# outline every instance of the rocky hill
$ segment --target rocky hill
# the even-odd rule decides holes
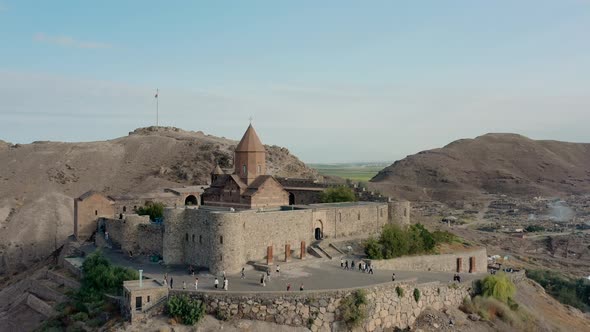
[[[463,139],[455,141],[441,148],[420,152],[398,161],[379,172],[371,181],[373,188],[390,195],[410,199],[432,199],[442,201],[466,199],[484,193],[501,193],[516,196],[554,196],[566,194],[590,193],[590,144],[573,143],[545,140],[533,140],[517,134],[487,134],[473,139]]]
[[[184,131],[176,128],[150,127],[135,130],[125,137],[101,142],[75,143],[49,142],[35,142],[31,144],[11,144],[0,140],[0,274],[13,271],[45,257],[62,244],[66,237],[73,233],[73,199],[91,188],[109,194],[120,194],[128,192],[144,192],[164,187],[207,183],[214,162],[218,162],[222,168],[231,169],[236,141],[195,132]],[[277,146],[266,146],[268,169],[272,174],[279,176],[317,178],[318,174],[285,149]]]

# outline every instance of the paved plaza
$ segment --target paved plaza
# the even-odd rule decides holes
[[[354,258],[357,268],[353,270],[347,270],[340,268],[340,259],[326,260],[310,258],[304,262],[295,260],[293,264],[284,264],[278,263],[281,267],[280,274],[276,273],[274,265],[269,281],[267,277],[266,287],[261,287],[260,280],[264,272],[253,270],[251,266],[245,266],[245,278],[241,280],[240,273],[227,275],[229,288],[231,292],[240,291],[246,292],[259,291],[287,291],[287,285],[291,283],[291,291],[298,291],[302,283],[305,290],[315,290],[349,288],[366,286],[392,281],[392,272],[396,273],[396,281],[416,279],[418,283],[424,283],[437,281],[446,283],[452,281],[454,273],[446,272],[428,272],[406,271],[375,270],[373,274],[364,273],[358,270],[358,258]],[[167,266],[156,263],[149,262],[145,257],[130,259],[118,251],[106,248],[102,248],[104,255],[114,264],[143,270],[144,276],[162,281],[166,272],[169,280],[173,279],[173,289],[182,289],[184,281],[188,290],[194,290],[195,277],[199,278],[199,291],[215,291],[214,282],[215,276],[206,271],[200,271],[193,276],[189,274],[187,266]],[[469,282],[482,276],[482,274],[475,274],[461,273],[462,282]],[[85,252],[89,253],[97,249],[93,245],[84,247]],[[218,275],[220,289],[223,283],[223,276]]]

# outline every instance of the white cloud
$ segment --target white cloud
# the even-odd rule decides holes
[[[72,37],[68,36],[52,36],[42,33],[36,33],[33,38],[34,41],[46,43],[66,47],[71,47],[89,49],[101,49],[110,48],[113,46],[111,44],[99,42],[78,40]]]

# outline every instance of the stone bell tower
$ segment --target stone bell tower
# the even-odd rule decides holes
[[[266,173],[265,149],[252,125],[250,124],[235,150],[234,163],[234,174],[238,175],[243,182],[249,185],[260,175],[265,175]]]

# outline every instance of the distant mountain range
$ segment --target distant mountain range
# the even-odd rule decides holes
[[[389,195],[413,200],[422,199],[430,199],[445,201],[467,199],[485,193],[498,193],[519,196],[557,196],[567,194],[583,194],[590,193],[590,143],[574,143],[546,140],[535,140],[515,134],[491,133],[472,139],[463,139],[455,141],[441,148],[423,151],[395,162],[382,170],[370,180],[373,188]]]

